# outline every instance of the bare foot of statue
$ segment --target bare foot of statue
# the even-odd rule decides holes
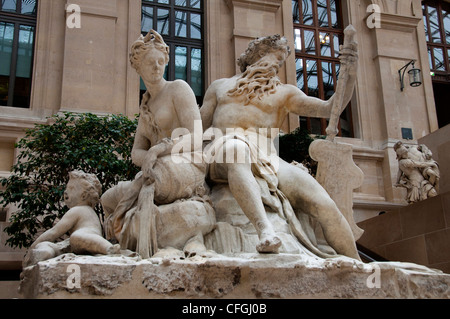
[[[113,255],[120,254],[121,252],[121,248],[119,244],[117,244],[110,246],[107,250],[107,255]]]
[[[193,257],[197,255],[201,256],[207,252],[207,249],[205,245],[204,246],[203,235],[199,233],[187,241],[185,245],[183,250],[185,254],[186,258],[188,258]]]
[[[282,242],[281,241],[276,235],[272,235],[262,234],[261,237],[260,243],[258,244],[256,248],[259,253],[270,253],[277,254],[280,246],[281,246]]]
[[[165,259],[170,260],[184,259],[185,257],[184,252],[178,249],[171,247],[165,247],[167,248],[160,249],[151,257],[154,258],[161,258]]]
[[[184,250],[185,255],[187,258],[195,256],[203,253],[207,251],[207,250],[203,243],[196,241],[192,241],[187,244],[186,245],[183,250]]]

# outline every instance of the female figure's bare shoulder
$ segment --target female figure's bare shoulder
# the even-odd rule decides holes
[[[176,80],[168,82],[168,84],[170,87],[171,88],[178,88],[191,89],[188,83],[185,81],[181,79],[176,79]]]
[[[164,94],[173,98],[174,99],[183,99],[191,102],[196,101],[195,96],[195,95],[192,89],[186,81],[179,79],[172,81],[168,81],[164,91]]]

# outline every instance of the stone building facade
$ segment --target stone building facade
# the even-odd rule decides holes
[[[356,222],[378,215],[380,211],[396,209],[404,205],[404,189],[394,188],[398,166],[393,146],[399,140],[410,145],[449,123],[442,105],[442,93],[449,78],[448,48],[450,27],[447,1],[393,0],[156,0],[149,1],[133,0],[18,0],[2,0],[0,10],[0,129],[0,175],[7,176],[17,154],[13,144],[24,135],[24,130],[45,122],[47,117],[61,111],[90,112],[98,114],[121,113],[131,117],[139,111],[141,81],[128,61],[129,48],[141,33],[153,28],[162,33],[171,48],[171,62],[166,75],[169,79],[183,78],[194,88],[200,104],[205,90],[212,81],[237,74],[236,60],[254,37],[276,34],[285,35],[291,44],[292,52],[280,74],[282,82],[297,85],[310,95],[327,98],[332,94],[339,69],[338,51],[344,27],[351,23],[356,28],[359,47],[359,61],[356,89],[352,100],[341,120],[341,134],[337,141],[353,145],[355,162],[365,174],[364,184],[354,192],[354,209]],[[285,133],[303,125],[316,135],[322,132],[325,120],[300,118],[291,114],[282,127]],[[405,89],[401,90],[399,70],[413,59],[422,74],[422,85],[410,87],[406,72]],[[1,232],[0,267],[16,267],[23,254],[4,247],[5,233]],[[2,211],[0,223],[2,231],[13,209]],[[436,38],[434,17],[440,18],[440,43]],[[431,13],[434,7],[439,9],[435,15]]]

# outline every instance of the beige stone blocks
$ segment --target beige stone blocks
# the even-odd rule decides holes
[[[15,155],[14,142],[0,141],[0,171],[4,171],[5,172],[10,171],[11,168],[14,163],[15,159]]]
[[[440,269],[445,272],[450,273],[450,192],[440,195],[381,215],[358,223],[358,226],[365,230],[365,231],[358,243],[389,260],[394,261],[412,262],[428,266],[428,267]]]
[[[449,138],[450,134],[450,125],[448,125],[424,137],[419,140],[419,144],[424,144],[431,150],[433,154],[433,158],[439,163],[439,168],[441,175],[440,181],[439,185],[441,193],[445,193],[450,191],[450,142]]]
[[[25,249],[14,249],[6,245],[6,241],[8,237],[4,230],[9,224],[5,222],[0,222],[0,271],[5,270],[12,270],[21,269],[22,265],[22,259],[25,253]]]

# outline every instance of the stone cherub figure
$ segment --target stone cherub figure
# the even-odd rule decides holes
[[[214,212],[208,204],[201,202],[207,191],[205,180],[207,166],[202,158],[202,129],[200,112],[193,91],[184,80],[166,81],[164,77],[165,68],[169,60],[169,48],[157,31],[151,30],[145,37],[141,36],[132,46],[130,56],[131,63],[143,80],[147,89],[140,107],[140,115],[132,153],[132,162],[142,169],[134,181],[122,182],[106,192],[101,199],[105,212],[105,232],[108,239],[117,240],[123,248],[137,251],[143,259],[151,257],[160,250],[159,255],[163,254],[163,249],[168,247],[183,249],[187,252],[197,252],[206,250],[203,244],[203,234],[210,231],[215,223]],[[201,203],[193,201],[170,206],[164,206],[195,197],[199,199]]]
[[[100,254],[107,255],[120,253],[120,246],[112,244],[103,237],[102,232],[102,227],[99,219],[93,208],[98,204],[101,193],[101,185],[98,179],[95,175],[85,173],[81,171],[72,171],[69,175],[70,178],[64,193],[64,199],[65,203],[70,209],[53,228],[49,229],[39,236],[31,246],[24,260],[24,267],[28,266],[44,260],[50,259],[65,252],[72,252],[78,254]],[[67,233],[70,233],[69,243],[55,243],[58,239]],[[70,248],[66,247],[70,242]]]
[[[212,83],[206,93],[201,111],[204,129],[213,128],[221,132],[224,136],[211,142],[215,152],[209,171],[209,178],[217,184],[227,182],[232,194],[243,211],[255,228],[259,237],[257,251],[267,253],[277,253],[282,243],[266,215],[265,206],[271,207],[287,220],[292,232],[305,247],[319,256],[329,256],[318,249],[309,238],[297,216],[301,211],[314,218],[321,225],[326,241],[337,253],[359,260],[354,237],[348,222],[323,187],[310,175],[302,169],[287,163],[278,157],[276,153],[266,152],[265,156],[261,154],[261,149],[276,149],[261,146],[272,142],[277,136],[272,136],[270,128],[280,128],[289,112],[302,116],[329,118],[335,96],[327,101],[308,96],[295,86],[282,84],[277,74],[290,53],[286,38],[276,35],[256,39],[250,43],[248,48],[238,61],[242,73],[230,78],[220,79]],[[353,93],[356,75],[357,45],[353,42],[341,48],[340,62],[347,65],[347,86],[342,87],[343,105],[347,105]],[[246,161],[228,161],[223,159],[229,154],[246,154]],[[226,134],[228,128],[235,128],[233,134]],[[258,138],[252,138],[250,134],[256,134]]]
[[[403,187],[407,189],[406,202],[411,203],[421,201],[431,197],[437,196],[438,192],[439,178],[439,169],[437,163],[433,160],[431,151],[424,145],[407,147],[400,141],[393,146],[396,153],[399,166],[399,169],[397,177],[396,187]]]

